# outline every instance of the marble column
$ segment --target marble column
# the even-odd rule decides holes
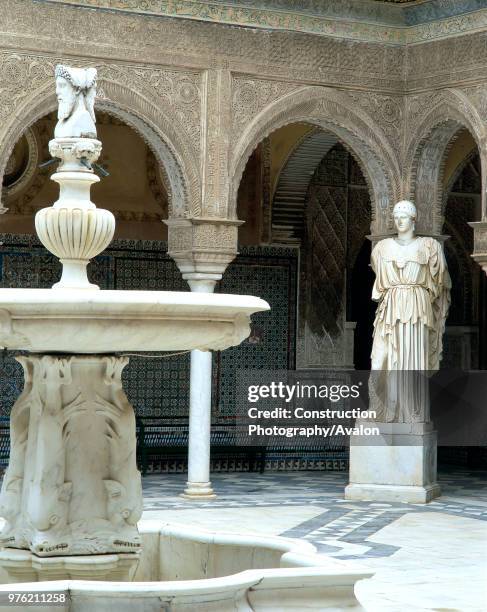
[[[188,218],[188,219],[167,219],[169,252],[193,292],[212,293],[228,265],[237,254],[238,227],[242,221],[223,219]],[[216,497],[210,481],[211,398],[212,374],[212,353],[194,350],[191,353],[189,427],[188,450],[188,477],[187,486],[182,494],[185,499],[211,499]]]
[[[212,353],[209,351],[191,350],[190,380],[190,404],[188,450],[188,475],[187,486],[182,496],[189,499],[210,499],[216,497],[211,486],[210,477],[211,404],[212,370]],[[216,283],[222,276],[213,274],[214,278],[202,277],[202,275],[184,275],[192,291],[203,293],[213,293]]]

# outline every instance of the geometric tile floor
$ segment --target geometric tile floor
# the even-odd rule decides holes
[[[236,508],[286,508],[309,506],[322,511],[311,518],[298,523],[279,535],[309,540],[322,552],[344,559],[362,557],[378,557],[391,555],[398,549],[393,545],[376,544],[366,539],[408,512],[437,512],[487,521],[487,472],[449,468],[448,472],[438,473],[443,496],[427,504],[352,502],[343,500],[343,490],[347,482],[347,474],[343,472],[270,472],[262,474],[254,473],[215,473],[211,475],[213,487],[218,496],[215,500],[190,502],[178,496],[184,488],[186,478],[184,474],[161,474],[143,477],[144,511],[183,510],[197,508],[215,509]]]
[[[426,505],[401,503],[351,502],[343,499],[343,489],[347,482],[347,472],[320,472],[212,473],[211,480],[218,497],[214,500],[195,502],[178,497],[185,485],[185,474],[167,474],[149,475],[143,478],[144,516],[225,531],[268,533],[307,540],[314,544],[320,553],[346,561],[350,566],[375,570],[374,578],[357,582],[356,593],[366,612],[487,612],[487,471],[450,468],[438,473],[443,496]]]

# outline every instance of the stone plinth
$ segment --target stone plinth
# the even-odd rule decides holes
[[[9,464],[3,482],[0,497],[0,515],[7,520],[0,538],[2,546],[29,550],[39,556],[55,556],[137,552],[141,544],[136,525],[142,511],[141,477],[136,465],[135,415],[122,388],[121,374],[128,361],[127,357],[99,356],[67,356],[33,355],[16,358],[24,368],[25,386],[11,413],[11,448]]]
[[[441,491],[436,479],[436,434],[431,423],[387,423],[367,422],[367,426],[373,426],[379,428],[380,436],[362,436],[351,441],[350,450],[350,470],[349,483],[345,490],[345,498],[356,501],[363,500],[408,502],[413,503],[426,503],[439,496]]]

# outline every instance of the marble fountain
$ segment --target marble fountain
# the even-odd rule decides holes
[[[318,554],[312,544],[280,537],[227,534],[143,519],[141,477],[136,465],[136,437],[134,412],[123,390],[121,376],[129,360],[123,353],[183,350],[222,350],[240,343],[249,335],[250,315],[270,307],[258,297],[190,292],[148,291],[105,291],[90,283],[87,276],[88,261],[103,251],[114,237],[115,219],[109,211],[98,209],[90,198],[90,187],[100,180],[92,169],[102,150],[96,132],[93,108],[97,70],[57,66],[56,89],[59,104],[58,123],[48,149],[59,166],[51,178],[61,186],[58,201],[36,213],[36,232],[46,248],[60,259],[63,269],[60,281],[50,289],[0,289],[0,346],[22,352],[16,357],[24,371],[24,388],[11,411],[11,452],[0,495],[0,515],[3,519],[0,543],[0,611],[9,606],[5,597],[8,592],[69,593],[68,610],[214,610],[327,610],[362,609],[354,594],[355,583],[372,573],[348,569],[346,564]]]

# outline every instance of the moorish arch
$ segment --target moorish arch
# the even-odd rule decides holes
[[[485,129],[478,113],[465,96],[458,92],[451,90],[448,97],[442,96],[417,122],[405,155],[405,164],[410,187],[408,196],[415,200],[418,211],[418,232],[441,234],[444,218],[445,192],[443,184],[445,162],[449,151],[459,133],[466,128],[477,144],[477,148],[481,151],[481,143],[485,136]],[[485,187],[486,160],[481,156],[483,183]]]
[[[485,276],[472,257],[473,247],[473,232],[468,222],[480,219],[481,195],[481,178],[480,156],[476,145],[469,132],[462,130],[448,156],[448,162],[445,166],[443,207],[444,222],[441,233],[448,238],[444,242],[445,253],[452,281],[451,302],[447,323],[445,339],[445,356],[443,367],[460,367],[467,370],[478,368],[482,363],[485,353],[485,322],[482,315],[485,290]]]
[[[288,156],[279,173],[272,199],[271,214],[271,234],[273,242],[286,242],[299,241],[304,233],[306,196],[315,171],[328,151],[338,142],[335,134],[316,129],[299,140]]]
[[[458,179],[462,174],[466,168],[468,166],[474,162],[476,157],[479,155],[478,149],[475,147],[466,154],[459,162],[453,170],[447,180],[445,180],[444,187],[443,204],[443,208],[446,204],[446,201],[448,194],[453,188],[455,184]]]
[[[400,183],[400,175],[397,157],[380,128],[367,114],[354,108],[347,95],[316,87],[308,87],[284,96],[261,111],[250,123],[233,149],[230,161],[230,201],[229,218],[235,218],[238,187],[246,164],[251,154],[261,141],[279,128],[296,123],[310,124],[334,135],[356,159],[363,173],[370,191],[372,203],[372,233],[384,233],[387,229],[390,206],[399,195]]]
[[[301,368],[332,367],[353,367],[354,355],[356,319],[351,319],[350,275],[355,272],[358,255],[362,250],[365,242],[370,256],[370,243],[366,237],[371,231],[371,193],[357,159],[332,132],[300,124],[281,128],[276,142],[272,133],[268,147],[280,152],[272,163],[275,175],[271,173],[270,180],[272,199],[272,221],[270,241],[273,245],[294,245],[300,247],[300,289],[298,299],[298,331],[296,341],[296,367]],[[367,253],[359,259],[360,277],[367,276],[368,260]],[[369,301],[370,287],[367,287],[365,300]],[[361,318],[358,326],[362,331],[363,323]],[[248,181],[247,168],[244,180]]]
[[[364,245],[370,249],[371,244],[367,237],[371,226],[371,195],[364,176],[356,159],[340,142],[329,140],[322,143],[326,146],[323,156],[311,176],[304,203],[302,224],[295,227],[296,234],[301,236],[300,260],[301,264],[297,353],[297,366],[307,368],[354,368],[354,351],[357,339],[356,326],[358,321],[353,310],[353,304],[358,298],[364,311],[370,296],[370,286],[366,292],[365,303],[363,296],[351,291],[352,286],[351,279],[359,264],[361,276],[367,276],[369,258],[357,258]]]
[[[147,144],[163,168],[167,184],[170,217],[183,217],[191,215],[200,206],[200,176],[194,154],[183,130],[178,128],[178,122],[170,115],[170,109],[165,109],[162,104],[157,107],[140,94],[117,82],[100,78],[98,82],[104,96],[96,99],[95,109],[103,110],[123,121],[135,130]],[[3,178],[6,165],[15,144],[27,129],[42,117],[53,111],[58,107],[52,83],[48,82],[28,98],[18,111],[4,127],[0,136],[0,177]]]

